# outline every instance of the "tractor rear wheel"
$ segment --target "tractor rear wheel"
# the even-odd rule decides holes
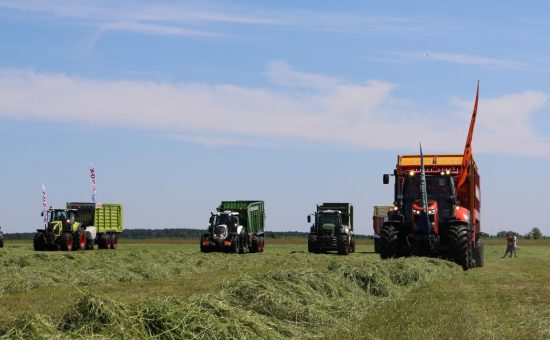
[[[63,232],[59,240],[60,249],[64,251],[72,251],[73,247],[73,234],[69,232]]]
[[[379,250],[381,258],[384,259],[396,257],[399,255],[399,230],[395,225],[391,224],[387,224],[382,226],[381,231],[379,242]]]
[[[73,240],[78,242],[75,242],[74,245],[74,250],[79,250],[77,249],[84,250],[86,249],[86,234],[84,230],[85,229],[80,229],[74,234],[73,235]]]
[[[478,267],[483,267],[484,265],[484,244],[482,239],[478,239],[476,243],[476,245],[473,251],[474,256],[477,268]]]
[[[341,255],[348,255],[350,250],[350,246],[349,237],[348,235],[338,235],[337,238],[337,246],[338,254]]]
[[[355,241],[354,237],[352,237],[350,247],[350,251],[351,253],[355,253]]]
[[[473,260],[472,253],[469,236],[468,226],[464,225],[451,225],[448,229],[448,244],[451,255],[454,260],[457,264],[461,265],[464,270],[467,270],[471,268]]]
[[[46,242],[45,238],[44,233],[40,232],[36,232],[34,236],[33,242],[34,250],[37,251],[42,251],[46,250]]]

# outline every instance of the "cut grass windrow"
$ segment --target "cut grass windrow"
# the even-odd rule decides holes
[[[324,270],[310,268],[278,270],[258,275],[245,275],[228,281],[206,293],[185,297],[176,295],[153,301],[134,303],[123,303],[104,296],[87,293],[72,306],[58,319],[47,318],[36,314],[25,313],[0,331],[2,338],[73,338],[78,337],[123,338],[155,338],[170,339],[191,338],[210,339],[233,338],[276,338],[320,337],[338,329],[345,329],[365,315],[368,309],[378,302],[397,298],[413,287],[436,280],[447,278],[461,270],[457,265],[441,260],[425,258],[409,258],[351,265],[333,262]]]

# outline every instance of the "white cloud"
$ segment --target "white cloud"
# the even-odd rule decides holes
[[[30,71],[0,69],[0,116],[16,119],[35,119],[66,121],[85,124],[147,128],[156,131],[163,131],[170,137],[212,146],[252,144],[268,144],[275,141],[288,145],[328,143],[345,147],[384,149],[398,149],[402,152],[415,152],[420,140],[428,152],[462,152],[474,98],[451,101],[445,111],[436,115],[416,108],[421,105],[391,95],[394,85],[378,81],[371,81],[365,84],[351,84],[327,76],[298,72],[282,62],[268,65],[268,77],[286,86],[295,84],[309,90],[304,92],[294,86],[273,89],[244,87],[227,84],[211,85],[180,83],[176,84],[139,81],[114,81],[86,79],[59,74],[47,74]],[[546,104],[547,95],[535,91],[494,98],[481,97],[474,141],[475,152],[530,154],[550,156],[550,141],[548,136],[539,136],[532,127],[531,117]]]

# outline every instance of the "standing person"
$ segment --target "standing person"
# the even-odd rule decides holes
[[[517,238],[515,234],[513,236],[513,251],[514,257],[517,257],[516,251],[517,247]],[[511,258],[511,253],[510,256]]]
[[[510,254],[510,257],[512,257],[512,253],[514,250],[514,237],[513,233],[509,232],[508,234],[507,232],[506,240],[507,246],[506,251],[503,257],[501,258],[505,258],[508,253]]]

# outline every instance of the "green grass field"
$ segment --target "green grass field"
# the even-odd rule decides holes
[[[7,338],[72,338],[76,337],[123,338],[289,338],[426,338],[550,338],[550,241],[521,241],[517,258],[500,258],[504,251],[503,240],[491,240],[485,244],[485,267],[465,272],[452,263],[436,259],[416,258],[381,261],[369,242],[358,245],[356,253],[346,257],[333,254],[307,254],[305,240],[268,240],[266,253],[239,255],[218,253],[200,254],[197,242],[154,241],[122,242],[117,251],[34,252],[29,242],[9,242],[0,252],[0,336]]]

